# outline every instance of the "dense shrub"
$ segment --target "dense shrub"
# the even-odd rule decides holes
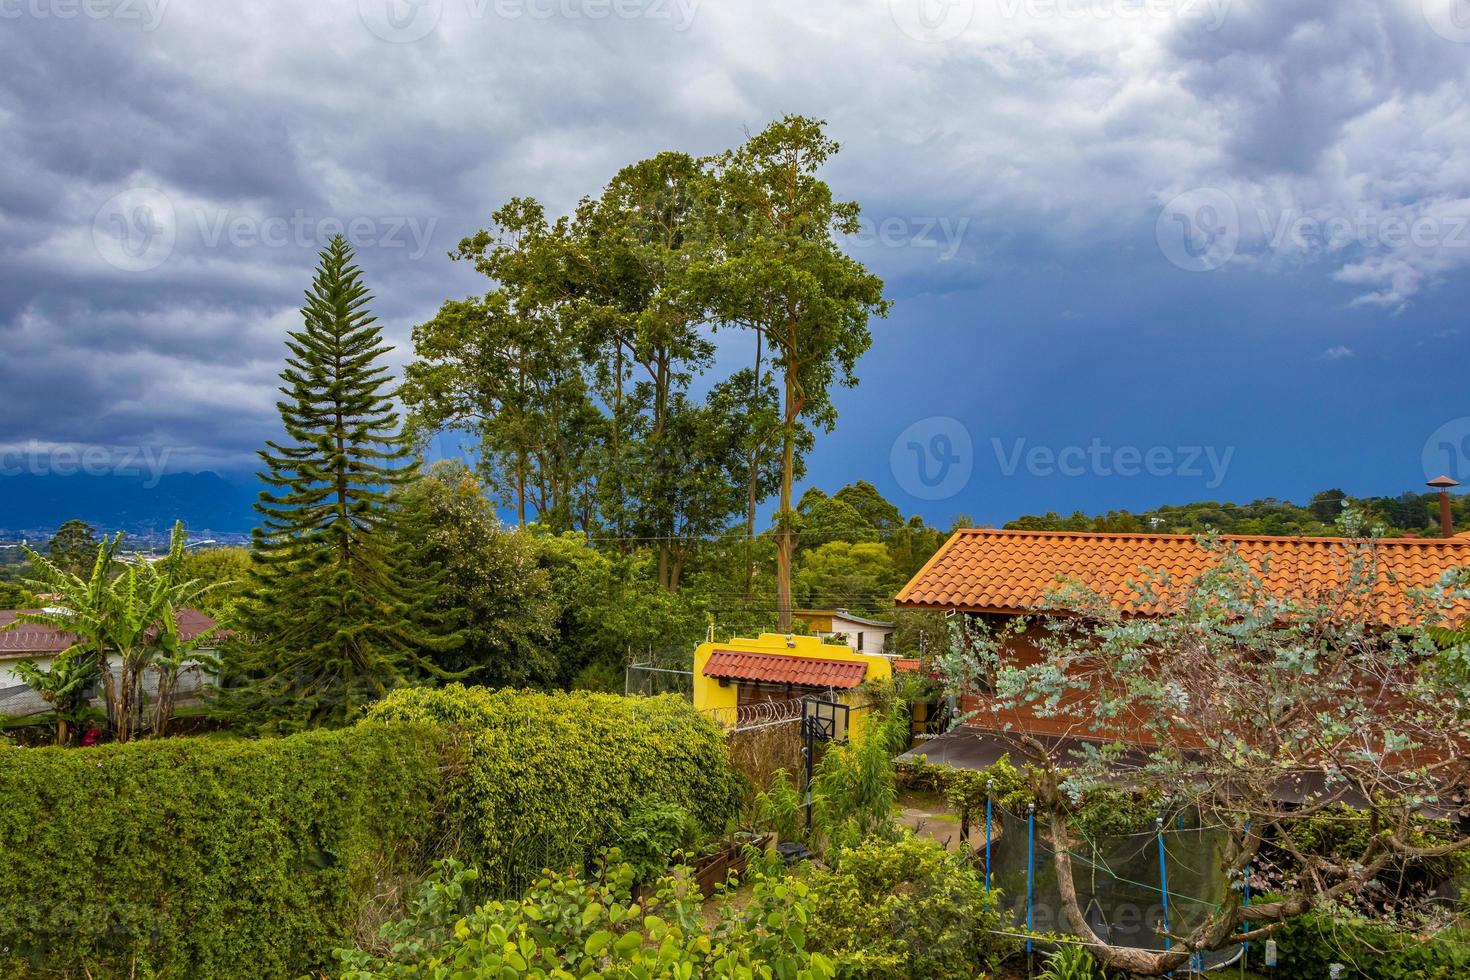
[[[427,864],[420,844],[433,839],[435,802],[444,798],[445,764],[455,750],[445,730],[427,726],[368,726],[258,741],[214,737],[151,741],[83,749],[0,749],[0,976],[48,976],[287,977],[324,964],[332,947],[351,939],[360,912],[401,873],[419,874]]]
[[[871,980],[922,977],[934,980],[969,980],[984,973],[1010,945],[990,932],[1000,927],[998,893],[986,893],[978,873],[959,856],[949,853],[933,841],[906,832],[893,841],[873,838],[854,848],[845,849],[836,870],[815,873],[810,880],[812,896],[811,946],[828,952],[839,965],[839,976]]]
[[[806,950],[809,891],[803,883],[757,870],[748,879],[752,888],[742,913],[724,905],[718,915],[703,915],[701,895],[688,868],[677,869],[660,880],[653,894],[634,904],[630,894],[635,875],[628,865],[610,867],[590,877],[569,873],[550,874],[535,882],[522,899],[491,902],[467,911],[463,907],[474,874],[449,861],[414,904],[409,918],[383,927],[380,944],[390,950],[381,956],[359,949],[338,951],[344,965],[343,980],[475,979],[493,977],[621,978],[690,977],[731,978],[778,977],[784,980],[824,980],[833,976],[833,965],[825,956]]]
[[[659,800],[685,808],[705,831],[721,833],[739,810],[740,788],[728,761],[722,732],[679,697],[633,698],[586,692],[551,694],[453,685],[440,689],[398,690],[370,710],[372,719],[440,722],[461,727],[468,733],[469,767],[455,794],[456,815],[464,831],[459,856],[479,870],[482,886],[499,895],[516,893],[544,868],[580,867],[616,837],[624,821],[640,801]]]
[[[627,864],[633,869],[636,881],[641,883],[652,879],[666,871],[676,853],[691,851],[703,836],[701,829],[685,807],[660,800],[641,801],[631,812],[618,833],[618,848]]]
[[[1345,964],[1344,980],[1456,980],[1470,975],[1470,930],[1446,929],[1426,939],[1351,916],[1335,917],[1319,910],[1294,919],[1274,935],[1278,945],[1277,973],[1283,976],[1327,977],[1331,963]],[[1258,964],[1264,943],[1252,943],[1252,960]]]

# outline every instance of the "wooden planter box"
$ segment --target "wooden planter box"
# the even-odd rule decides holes
[[[762,850],[770,843],[771,835],[767,834],[749,839],[738,841],[732,838],[721,850],[698,860],[695,865],[696,882],[701,894],[707,897],[713,893],[717,885],[725,882],[731,873],[738,875],[745,873],[748,863],[744,848],[750,845]]]

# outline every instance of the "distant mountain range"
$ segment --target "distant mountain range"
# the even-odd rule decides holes
[[[16,537],[49,533],[69,519],[81,519],[101,531],[126,531],[136,536],[165,532],[175,520],[184,520],[193,537],[205,532],[232,535],[247,533],[256,523],[252,507],[260,488],[254,475],[224,476],[214,472],[166,474],[155,483],[149,477],[99,476],[14,475],[0,478],[0,535]]]

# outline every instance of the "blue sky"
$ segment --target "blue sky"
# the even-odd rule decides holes
[[[1470,400],[1463,396],[1470,247],[1470,19],[1461,0],[821,0],[800,4],[750,0],[355,0],[305,5],[271,0],[234,11],[177,0],[0,0],[0,246],[7,274],[0,281],[0,462],[44,469],[48,452],[96,450],[98,460],[144,449],[174,470],[248,471],[255,447],[276,432],[274,377],[321,239],[341,227],[354,239],[400,362],[412,327],[444,301],[485,287],[444,253],[511,195],[533,195],[562,212],[628,162],[668,149],[714,153],[789,111],[825,118],[844,151],[826,175],[839,195],[861,202],[869,225],[848,247],[886,279],[895,305],[860,365],[861,387],[840,393],[841,423],[811,458],[811,480],[829,488],[868,478],[906,510],[942,523],[961,511],[985,523],[1032,511],[1132,509],[1199,499],[1301,498],[1326,486],[1383,494],[1421,485],[1431,468],[1470,480]]]

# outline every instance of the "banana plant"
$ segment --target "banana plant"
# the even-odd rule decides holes
[[[90,577],[84,579],[57,566],[46,558],[26,548],[38,576],[25,584],[34,591],[56,595],[45,609],[20,614],[16,622],[53,627],[73,637],[73,643],[56,660],[77,661],[99,674],[114,740],[125,743],[141,731],[146,707],[142,678],[157,663],[161,683],[168,681],[168,692],[154,703],[153,722],[166,725],[166,713],[173,710],[173,685],[207,633],[186,642],[181,639],[175,613],[215,587],[182,578],[183,556],[188,536],[181,522],[174,526],[168,554],[155,563],[137,559],[116,572],[123,533],[102,540]]]
[[[56,720],[55,744],[64,746],[68,742],[72,726],[85,719],[88,709],[87,688],[97,677],[96,659],[84,651],[73,650],[70,654],[64,653],[56,658],[49,667],[42,667],[33,660],[23,660],[15,665],[14,672],[21,681],[32,688],[47,702],[52,705]]]

